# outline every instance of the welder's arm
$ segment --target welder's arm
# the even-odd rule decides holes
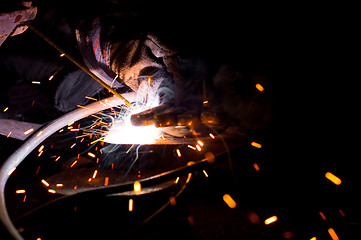
[[[272,107],[270,99],[270,90],[268,86],[268,77],[262,74],[253,74],[246,77],[236,69],[228,65],[222,65],[212,78],[213,92],[207,91],[209,101],[202,104],[202,97],[197,98],[194,92],[190,94],[187,88],[186,94],[180,95],[182,99],[194,101],[185,101],[167,105],[164,105],[133,115],[131,119],[133,124],[139,126],[154,124],[156,127],[179,126],[186,126],[191,129],[203,125],[212,125],[212,127],[223,129],[230,125],[238,127],[245,132],[263,129],[272,118]],[[261,90],[256,86],[262,86]],[[180,89],[175,88],[176,92]]]
[[[221,113],[214,110],[206,110],[202,111],[194,110],[188,110],[184,107],[174,107],[168,104],[164,104],[133,115],[131,117],[131,121],[133,125],[138,126],[144,126],[153,124],[157,127],[183,126],[191,128],[196,127],[203,124],[210,124],[219,125],[224,123],[224,118]]]

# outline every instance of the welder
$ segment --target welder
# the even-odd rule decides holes
[[[249,66],[241,65],[248,60],[237,61],[246,56],[233,56],[239,54],[239,48],[244,42],[231,47],[226,44],[234,45],[239,40],[232,40],[238,33],[234,33],[232,27],[227,26],[232,19],[222,21],[223,17],[216,18],[207,14],[202,14],[197,11],[188,12],[186,16],[174,12],[170,13],[145,11],[146,6],[140,10],[133,6],[103,1],[99,6],[99,10],[85,11],[67,24],[75,33],[77,44],[84,62],[88,69],[121,94],[128,92],[137,92],[144,81],[149,81],[160,100],[160,106],[132,116],[132,124],[137,125],[143,125],[154,124],[158,127],[173,126],[186,126],[193,128],[203,124],[211,124],[221,126],[235,124],[244,132],[263,129],[271,117],[271,109],[267,76],[256,71],[244,70]],[[72,110],[84,102],[84,97],[97,95],[103,87],[94,81],[81,70],[77,70],[67,74],[56,90],[55,99],[55,105],[58,110],[65,112]],[[217,24],[223,24],[222,31],[216,28]],[[265,90],[256,89],[257,84]],[[167,26],[159,23],[166,22]],[[88,10],[83,4],[82,8]]]

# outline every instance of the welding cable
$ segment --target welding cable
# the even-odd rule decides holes
[[[57,50],[77,66],[82,70],[85,72],[100,84],[117,97],[121,99],[128,107],[131,107],[131,103],[120,94],[95,75],[88,69],[82,64],[74,58],[67,53],[61,48],[51,40],[35,27],[31,24],[28,21],[24,24],[27,26],[35,33],[53,47]]]

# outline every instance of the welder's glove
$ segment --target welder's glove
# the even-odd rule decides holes
[[[263,129],[271,118],[271,106],[269,95],[268,80],[266,76],[260,74],[246,75],[242,74],[236,69],[228,65],[222,65],[216,73],[211,78],[207,83],[205,79],[207,76],[206,71],[202,71],[205,67],[202,62],[201,67],[193,68],[193,76],[185,79],[186,73],[191,76],[190,72],[182,71],[177,67],[178,78],[183,77],[183,81],[180,79],[176,79],[175,98],[171,104],[164,105],[133,115],[131,119],[133,124],[140,126],[152,124],[158,127],[185,126],[192,130],[202,129],[204,125],[220,130],[225,129],[228,125],[236,126],[243,132]],[[193,67],[197,64],[192,64],[189,68]]]
[[[164,59],[175,55],[176,53],[174,49],[169,49],[164,45],[152,34],[149,33],[145,36],[139,37],[135,39],[119,41],[112,43],[110,58],[111,69],[116,73],[121,81],[122,81],[134,91],[137,92],[141,84],[142,80],[146,80],[150,77],[152,80],[156,80],[159,84],[163,81],[173,82],[171,79],[164,79],[169,78],[166,67],[161,59]]]

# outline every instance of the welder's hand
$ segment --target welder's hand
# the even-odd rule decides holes
[[[188,110],[184,107],[173,107],[167,104],[164,104],[131,116],[131,121],[133,125],[138,126],[154,125],[159,128],[162,128],[162,131],[172,136],[177,137],[188,137],[194,135],[201,136],[205,135],[206,137],[209,133],[209,127],[220,129],[224,129],[225,118],[222,119],[221,115],[218,113],[207,110],[207,111]]]
[[[190,110],[184,107],[174,107],[168,104],[164,104],[159,106],[158,106],[139,113],[135,114],[131,116],[131,121],[133,125],[138,126],[144,126],[153,124],[157,127],[184,126],[192,129],[199,126],[203,124],[208,125],[223,125],[226,119],[216,108],[204,110],[205,109],[200,110],[194,109]]]

